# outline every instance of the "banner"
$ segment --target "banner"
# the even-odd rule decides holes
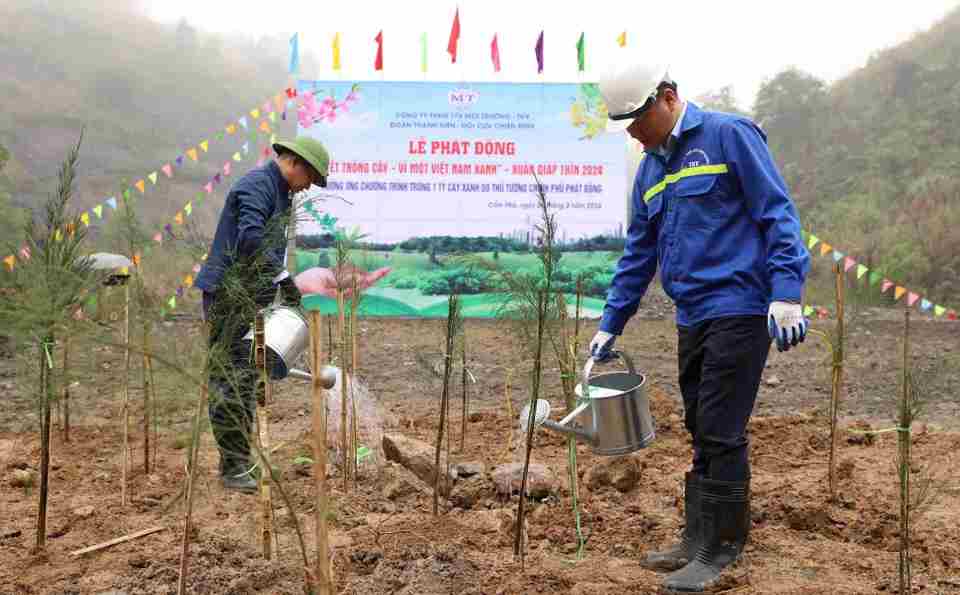
[[[534,226],[539,222],[536,195],[538,179],[557,218],[562,269],[571,274],[592,273],[597,282],[586,305],[587,315],[599,316],[606,287],[622,248],[626,211],[626,151],[622,136],[603,133],[606,116],[595,84],[557,84],[301,81],[298,88],[303,102],[298,111],[299,134],[317,138],[330,150],[331,166],[327,194],[342,198],[307,197],[320,202],[317,208],[344,228],[358,228],[368,246],[366,268],[392,267],[388,276],[368,292],[361,309],[368,315],[444,316],[448,291],[442,289],[448,276],[464,273],[451,254],[472,253],[506,270],[536,267]],[[503,293],[490,271],[477,271],[465,286],[465,313],[474,316],[494,316],[503,302]],[[300,253],[298,269],[329,265],[334,250],[327,246]],[[304,247],[308,236],[325,233],[320,223],[297,223]],[[613,239],[613,243],[592,241],[599,236]]]

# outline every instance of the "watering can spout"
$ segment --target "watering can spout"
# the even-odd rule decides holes
[[[591,444],[594,442],[595,438],[594,434],[588,430],[574,424],[574,420],[588,409],[590,403],[582,403],[561,420],[557,422],[547,419],[543,421],[542,425],[549,429],[581,440]]]

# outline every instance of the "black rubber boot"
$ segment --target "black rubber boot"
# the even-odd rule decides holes
[[[700,516],[700,480],[700,476],[692,472],[687,472],[685,478],[684,500],[685,524],[680,540],[665,550],[649,553],[641,561],[641,566],[653,570],[673,571],[681,568],[689,562],[699,547],[701,537]]]
[[[716,583],[724,569],[738,560],[746,544],[750,527],[749,482],[725,482],[703,478],[701,482],[701,522],[702,540],[692,560],[685,566],[667,576],[663,584],[665,591],[674,593],[702,592],[710,588]]]
[[[253,474],[249,472],[250,468],[246,461],[233,458],[226,458],[221,455],[220,470],[222,484],[225,489],[235,490],[247,493],[255,493],[258,488],[258,483]]]

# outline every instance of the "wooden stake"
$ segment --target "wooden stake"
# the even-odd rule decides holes
[[[151,386],[149,374],[149,323],[144,316],[143,329],[142,379],[143,393],[143,423],[144,445],[144,474],[150,473],[150,422],[151,414],[150,410],[151,404]]]
[[[123,376],[121,380],[123,441],[122,446],[122,475],[121,506],[127,506],[127,493],[128,471],[130,454],[129,439],[129,394],[130,350],[129,340],[130,336],[129,315],[130,294],[129,289],[129,281],[124,286],[124,302],[122,336],[124,352],[124,361]]]
[[[48,349],[52,351],[53,339],[52,332],[42,339],[40,347],[40,391],[41,413],[41,435],[40,484],[37,522],[36,545],[37,550],[44,550],[46,541],[47,511],[48,498],[50,447],[50,430],[51,416],[49,399],[50,395],[51,367],[52,357]]]
[[[323,367],[321,347],[322,321],[319,311],[311,311],[310,316],[311,359],[313,380],[312,389],[312,418],[314,461],[314,472],[316,487],[315,521],[317,547],[314,576],[317,583],[318,595],[329,595],[334,592],[334,588],[330,560],[327,520],[328,498],[326,477],[327,459],[327,411],[320,376]]]
[[[349,344],[347,336],[344,293],[342,289],[338,289],[337,296],[342,367],[341,372],[341,406],[340,411],[341,415],[340,426],[344,492],[349,491],[350,470],[351,466],[350,462],[351,456],[349,441],[348,416],[347,412],[348,404],[348,387],[350,380],[350,373],[349,369],[351,361],[348,351]]]
[[[63,345],[63,369],[62,373],[63,381],[62,393],[63,413],[63,441],[66,443],[70,441],[70,411],[69,407],[70,393],[70,367],[69,363],[70,341],[69,331],[67,329],[64,334]]]
[[[837,494],[837,485],[836,456],[838,437],[838,420],[844,356],[845,326],[844,308],[845,304],[845,278],[842,266],[838,262],[835,266],[835,277],[837,313],[836,343],[833,347],[831,406],[830,449],[828,465],[828,480],[831,502],[836,502]]]
[[[264,316],[261,310],[256,316],[255,327],[256,355],[256,363],[259,373],[258,390],[262,385],[263,391],[262,399],[258,398],[256,412],[258,448],[260,468],[258,483],[260,509],[258,519],[258,544],[265,559],[270,560],[272,556],[273,520],[273,511],[269,478],[269,460],[270,444],[268,428],[268,411],[267,407],[271,400],[271,386],[267,365],[264,322]]]
[[[184,595],[186,591],[186,580],[188,567],[190,538],[192,529],[191,524],[194,487],[197,463],[197,453],[199,449],[201,421],[208,397],[206,381],[201,383],[195,416],[188,460],[188,475],[186,479],[185,509],[178,586],[178,595]],[[206,378],[206,371],[209,367],[209,354],[208,354],[203,377]]]
[[[167,527],[161,526],[157,526],[146,529],[120,537],[111,540],[70,552],[71,557],[77,557],[107,548],[151,534],[164,530]]]
[[[911,437],[910,428],[912,424],[913,414],[911,399],[912,377],[910,366],[910,308],[905,306],[904,318],[903,376],[900,409],[898,419],[898,434],[900,498],[899,565],[898,571],[899,583],[899,593],[912,593],[912,574],[910,548],[910,529],[911,495],[910,497]]]

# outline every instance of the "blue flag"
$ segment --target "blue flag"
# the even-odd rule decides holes
[[[299,69],[299,55],[298,32],[290,38],[290,53],[289,72],[292,74],[296,73]]]

